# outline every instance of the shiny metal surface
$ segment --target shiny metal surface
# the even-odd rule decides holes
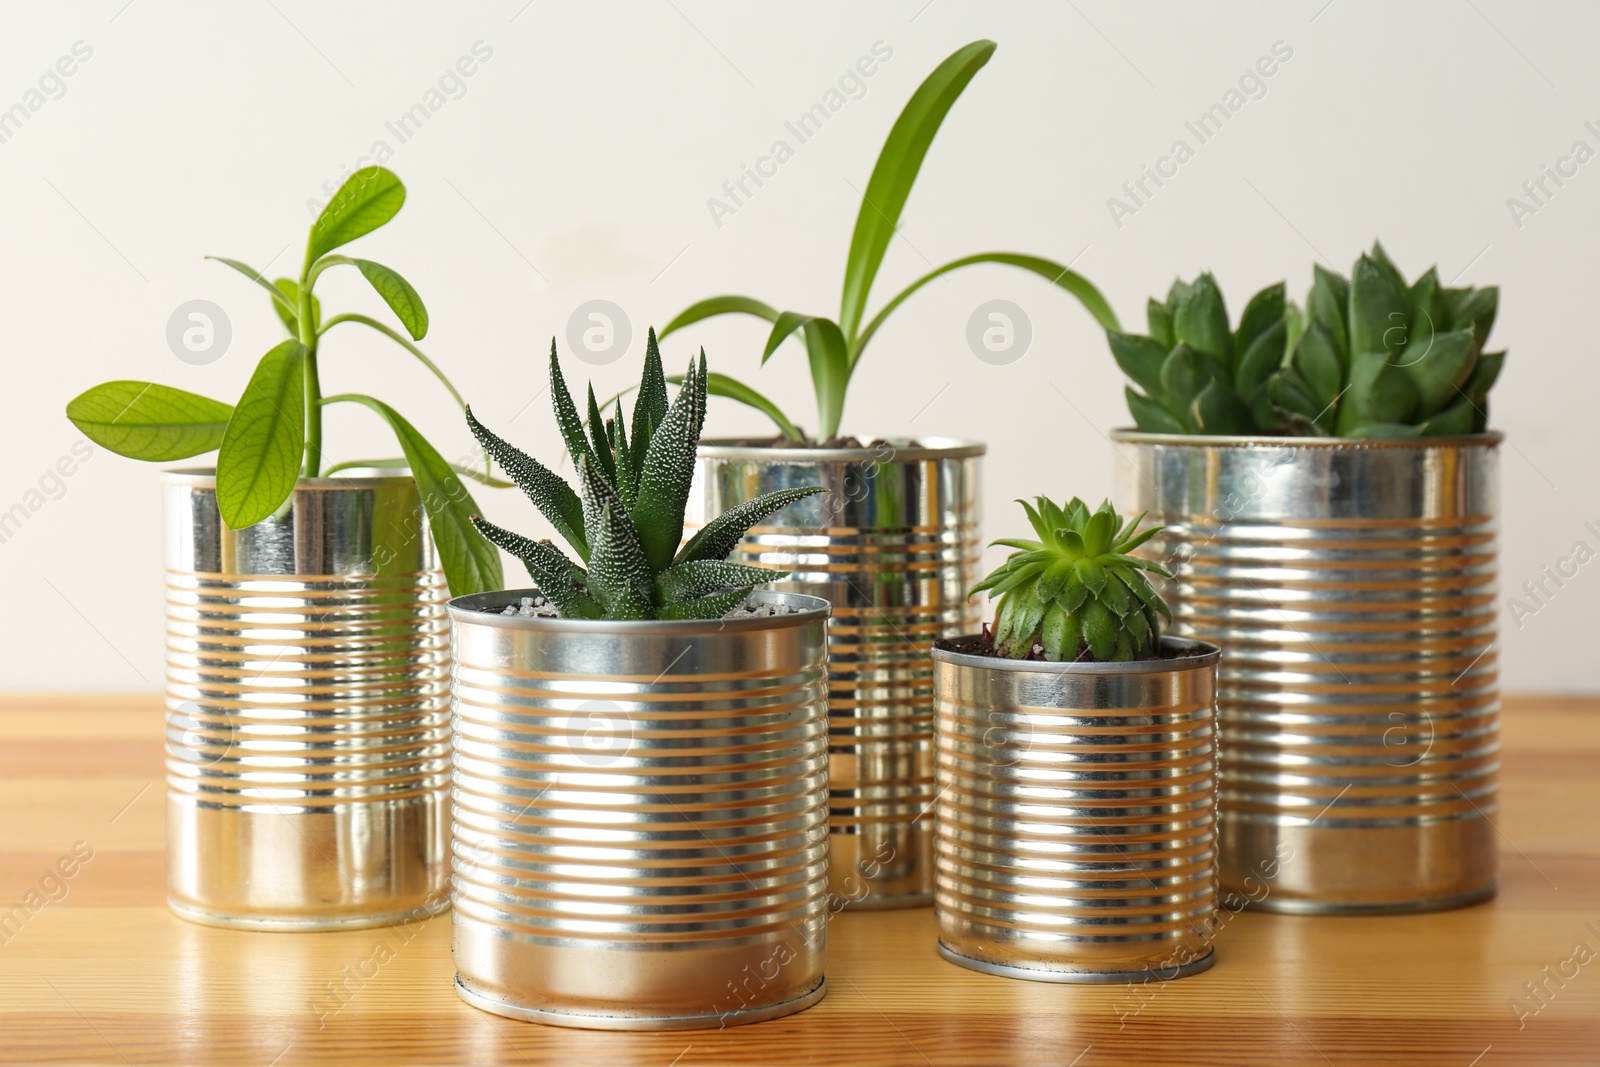
[[[377,925],[447,907],[446,847],[448,780],[448,624],[444,613],[445,590],[415,483],[405,475],[301,480],[284,515],[236,532],[221,524],[210,471],[171,471],[163,473],[167,576],[167,801],[169,902],[174,913],[197,922],[254,929],[301,930]]]
[[[934,649],[938,764],[936,911],[942,955],[950,961],[989,973],[1042,981],[1087,983],[1178,978],[1210,967],[1217,914],[1215,646],[1164,638],[1163,649],[1174,658],[1126,663],[1064,663],[1006,660]]]
[[[829,629],[831,890],[836,901],[857,908],[891,908],[930,904],[933,890],[931,805],[933,797],[931,640],[972,630],[979,624],[980,606],[967,601],[966,591],[979,580],[982,443],[923,437],[915,447],[900,439],[860,449],[746,447],[723,441],[703,442],[688,511],[689,531],[730,507],[775,489],[820,484],[828,491],[788,507],[752,531],[730,559],[790,569],[791,577],[774,588],[823,597],[833,605]]]
[[[600,1029],[716,1028],[800,1010],[821,997],[826,949],[827,871],[826,603],[810,597],[764,592],[757,597],[796,609],[788,615],[705,622],[613,622],[509,617],[481,609],[515,602],[522,593],[513,591],[462,597],[450,603],[454,657],[453,932],[459,991],[473,1005],[511,1017]]]
[[[1217,643],[1225,649],[1220,672],[1222,885],[1237,891],[1274,857],[1289,854],[1256,907],[1293,912],[1375,912],[1425,910],[1469,902],[1493,894],[1497,851],[1492,820],[1498,806],[1497,504],[1499,435],[1390,441],[1323,439],[1209,439],[1117,432],[1118,501],[1170,527],[1145,547],[1178,575],[1167,594],[1175,613],[1174,633]]]

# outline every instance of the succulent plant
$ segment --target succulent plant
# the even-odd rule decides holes
[[[1350,279],[1317,266],[1304,311],[1285,299],[1283,283],[1264,288],[1249,301],[1236,329],[1230,331],[1225,303],[1213,276],[1203,273],[1192,283],[1174,282],[1165,302],[1148,301],[1149,336],[1107,332],[1116,361],[1143,393],[1127,388],[1129,408],[1141,431],[1191,434],[1398,437],[1478,433],[1487,426],[1487,396],[1502,367],[1505,353],[1483,351],[1497,308],[1498,288],[1445,288],[1432,267],[1410,286],[1378,243],[1358,259]]]
[[[1017,549],[968,595],[986,590],[999,601],[992,636],[996,652],[1007,657],[1070,661],[1080,660],[1121,661],[1153,657],[1158,649],[1162,620],[1171,621],[1171,612],[1162,597],[1152,589],[1144,572],[1172,577],[1162,565],[1131,554],[1164,527],[1137,530],[1144,513],[1124,523],[1108,500],[1092,513],[1078,497],[1061,506],[1040,495],[1032,506],[1020,500],[1038,540],[1002,539],[992,543]]]
[[[709,522],[681,547],[685,512],[706,408],[707,374],[704,352],[690,366],[671,405],[654,330],[649,334],[645,367],[630,425],[618,399],[614,418],[603,419],[591,385],[587,400],[587,420],[581,419],[562,375],[554,341],[550,357],[551,391],[557,424],[577,468],[578,491],[553,471],[492,433],[467,410],[468,426],[490,455],[569,544],[578,558],[576,562],[550,541],[524,537],[473,515],[472,523],[490,543],[521,559],[540,591],[563,617],[583,619],[716,619],[742,602],[756,585],[785,577],[787,573],[726,562],[727,556],[752,525],[791,502],[822,491],[822,486],[798,487],[770,493],[738,505]]]

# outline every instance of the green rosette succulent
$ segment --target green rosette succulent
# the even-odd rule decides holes
[[[1061,507],[1040,495],[1032,506],[1020,500],[1038,540],[1002,539],[992,543],[1016,549],[1005,562],[971,590],[971,595],[987,590],[999,602],[992,634],[996,654],[1012,658],[1041,658],[1053,661],[1124,661],[1154,657],[1158,651],[1162,621],[1171,622],[1171,610],[1149,583],[1146,572],[1172,578],[1163,566],[1131,553],[1165,527],[1137,530],[1145,514],[1123,522],[1108,500],[1093,512],[1077,497]]]
[[[521,560],[541,593],[562,617],[579,619],[716,620],[744,601],[755,586],[786,577],[787,572],[730,563],[726,558],[750,527],[788,504],[824,490],[818,485],[771,492],[736,506],[707,523],[686,543],[682,543],[684,520],[706,408],[707,370],[703,351],[690,365],[671,404],[654,331],[650,330],[643,376],[630,423],[618,398],[613,419],[603,419],[591,385],[587,399],[587,419],[580,417],[561,372],[554,342],[550,354],[551,391],[556,420],[577,470],[578,490],[544,465],[496,436],[467,411],[468,425],[482,445],[570,546],[576,561],[547,539],[533,540],[473,515],[472,524],[491,543]]]
[[[1317,266],[1304,310],[1286,300],[1282,282],[1261,290],[1249,301],[1236,328],[1230,329],[1226,304],[1213,276],[1204,273],[1191,283],[1175,281],[1164,302],[1150,300],[1147,307],[1148,336],[1108,331],[1112,354],[1136,387],[1126,389],[1129,408],[1140,431],[1176,434],[1407,437],[1477,433],[1488,426],[1488,394],[1501,371],[1506,353],[1484,351],[1497,309],[1498,288],[1444,288],[1433,267],[1409,285],[1378,243],[1358,260],[1349,278]]]

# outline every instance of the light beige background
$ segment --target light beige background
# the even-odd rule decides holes
[[[1180,4],[909,2],[762,5],[666,0],[621,3],[321,4],[300,0],[101,0],[10,8],[0,38],[0,110],[23,101],[40,76],[81,40],[93,55],[0,146],[0,280],[7,387],[0,394],[0,506],[40,504],[0,548],[9,608],[0,618],[0,687],[158,687],[162,675],[160,535],[155,469],[99,451],[59,485],[42,477],[81,440],[61,412],[69,397],[102,378],[153,378],[231,401],[281,329],[258,290],[202,255],[224,254],[287,273],[299,264],[312,200],[384,140],[411,195],[399,219],[357,248],[405,273],[427,301],[434,323],[426,344],[489,422],[545,456],[558,448],[543,392],[543,352],[584,301],[613,300],[635,328],[634,353],[593,373],[606,393],[633,380],[645,330],[695,298],[731,290],[800,310],[834,314],[858,195],[889,125],[920,79],[952,49],[983,35],[1001,43],[936,140],[881,275],[879,302],[933,263],[983,249],[1015,249],[1073,261],[1130,321],[1175,275],[1213,269],[1237,312],[1251,291],[1282,277],[1302,296],[1315,259],[1343,270],[1378,235],[1409,276],[1436,262],[1444,278],[1504,288],[1496,341],[1512,351],[1491,417],[1511,437],[1504,464],[1504,593],[1509,596],[1583,542],[1599,550],[1596,304],[1600,161],[1587,161],[1533,213],[1514,220],[1507,200],[1581,140],[1600,151],[1600,17],[1590,5],[1487,1]],[[856,431],[960,435],[987,439],[987,533],[1017,528],[1014,497],[1042,492],[1098,498],[1109,489],[1108,429],[1126,422],[1119,375],[1094,324],[1073,302],[1030,275],[990,266],[955,276],[906,305],[868,351],[846,414]],[[1594,664],[1600,560],[1577,571],[1536,613],[1504,623],[1505,684],[1518,690],[1600,691]],[[323,362],[327,390],[365,389],[391,401],[454,455],[471,441],[436,383],[388,342],[353,332],[329,335]],[[671,364],[703,342],[715,368],[747,377],[815,425],[798,345],[756,372],[764,332],[753,319],[728,319],[671,340]],[[234,330],[229,351],[207,367],[180,363],[165,342],[168,316],[191,298],[223,306]],[[1024,308],[1034,336],[1023,358],[1005,367],[980,363],[965,340],[972,311],[998,297]],[[1207,144],[1185,129],[1278,42],[1293,54]],[[893,53],[803,146],[783,126],[820,101],[877,41]],[[479,42],[493,54],[404,144],[387,128]],[[1183,138],[1195,156],[1119,226],[1106,202]],[[332,414],[330,450],[344,457],[394,452],[377,420],[352,408]],[[707,203],[783,138],[795,153],[733,213],[716,218]],[[360,278],[333,272],[321,294],[329,308],[382,312]],[[530,506],[515,492],[478,497],[507,525],[533,526]],[[755,414],[723,403],[712,411],[713,431],[759,431]]]

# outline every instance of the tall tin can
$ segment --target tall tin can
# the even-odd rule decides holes
[[[163,474],[167,577],[166,755],[169,905],[180,917],[203,923],[261,930],[312,930],[383,924],[447,907],[446,847],[449,758],[446,591],[416,484],[408,475],[301,479],[283,513],[243,530],[228,529],[221,520],[211,471],[170,471]]]
[[[499,614],[531,591],[471,595],[450,602],[454,649],[453,931],[458,993],[472,1005],[509,1017],[582,1028],[633,1030],[713,1028],[787,1015],[823,997],[827,917],[826,603],[808,596],[757,593],[786,614],[706,622],[571,620]]]
[[[1163,658],[1129,662],[1055,662],[1015,660],[934,648],[939,775],[936,912],[941,956],[964,967],[1009,977],[1051,982],[1096,983],[1178,978],[1210,967],[1217,909],[1215,646],[1163,638]]]
[[[730,559],[792,571],[775,589],[822,597],[832,604],[829,638],[831,892],[839,904],[859,908],[911,907],[931,903],[933,886],[931,809],[934,795],[931,641],[975,629],[980,611],[965,595],[979,578],[982,548],[980,475],[984,444],[942,438],[887,439],[865,448],[758,448],[727,441],[702,442],[686,523],[691,531],[730,507],[777,489],[821,484],[827,491],[793,504],[753,528]]]
[[[1498,434],[1395,440],[1319,438],[1208,438],[1116,432],[1119,498],[1168,526],[1146,549],[1173,569],[1174,633],[1218,643],[1225,650],[1220,671],[1222,884],[1237,891],[1286,854],[1258,907],[1288,912],[1327,913],[1431,910],[1484,899],[1495,890],[1498,746],[1497,559]]]

